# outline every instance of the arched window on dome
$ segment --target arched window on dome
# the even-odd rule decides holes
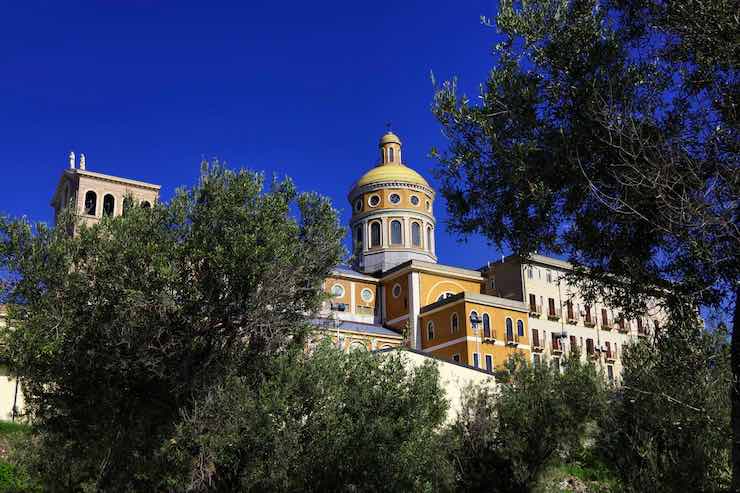
[[[403,243],[402,231],[402,227],[401,222],[397,220],[393,220],[391,223],[391,244],[398,245]]]
[[[412,245],[416,247],[421,247],[421,227],[418,222],[413,222],[411,227]]]
[[[96,193],[93,191],[89,191],[85,193],[84,210],[85,214],[92,215],[92,216],[96,215],[97,197]]]
[[[355,248],[359,250],[362,250],[363,246],[363,229],[362,225],[356,227],[355,232]]]
[[[379,222],[372,222],[370,228],[371,243],[370,246],[373,247],[377,247],[381,246],[382,239],[381,230],[381,226]]]
[[[393,147],[390,147],[388,148],[389,162],[394,162],[394,151]]]

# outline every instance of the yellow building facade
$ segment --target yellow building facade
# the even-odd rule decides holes
[[[528,307],[522,302],[484,294],[484,277],[480,271],[438,264],[436,252],[435,192],[423,176],[404,163],[401,140],[389,131],[380,138],[378,163],[353,184],[347,196],[352,209],[350,228],[354,253],[352,266],[337,269],[324,283],[324,289],[330,297],[316,322],[344,349],[363,348],[371,350],[403,345],[438,359],[491,371],[501,367],[512,354],[519,353],[530,359]]]

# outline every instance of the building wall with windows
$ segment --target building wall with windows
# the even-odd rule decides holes
[[[621,373],[621,350],[628,344],[641,337],[650,337],[663,320],[663,316],[659,309],[652,307],[644,314],[636,319],[628,320],[618,311],[601,302],[587,303],[577,288],[569,284],[566,276],[572,267],[568,262],[540,255],[533,255],[526,263],[515,257],[509,257],[500,262],[490,264],[482,271],[486,277],[495,279],[496,292],[526,303],[529,313],[529,326],[532,337],[537,343],[531,357],[534,362],[548,360],[556,364],[565,356],[577,349],[582,359],[592,361],[602,369],[605,375],[616,383]],[[519,286],[509,286],[514,282]],[[521,276],[514,275],[517,270]],[[507,275],[498,275],[503,271]]]

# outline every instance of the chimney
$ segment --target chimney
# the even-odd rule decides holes
[[[81,170],[85,170],[86,168],[85,155],[86,154],[82,153],[80,155],[80,168]]]
[[[71,169],[75,169],[75,153],[72,151],[70,151],[69,156],[69,168]]]

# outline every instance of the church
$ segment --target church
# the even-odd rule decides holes
[[[616,382],[621,371],[619,349],[637,337],[646,337],[658,327],[659,314],[654,311],[631,321],[604,304],[587,304],[564,277],[572,267],[562,260],[535,254],[525,260],[511,255],[476,269],[439,264],[435,239],[438,230],[435,217],[436,193],[428,181],[404,161],[400,137],[389,131],[380,137],[376,164],[350,186],[347,197],[352,211],[349,227],[353,248],[351,265],[337,267],[323,283],[328,298],[314,320],[317,337],[330,337],[342,350],[388,350],[399,347],[446,362],[490,372],[502,367],[511,355],[518,354],[537,365],[545,359],[558,366],[561,357],[577,347],[582,357],[599,364],[609,380]],[[71,201],[81,221],[94,225],[101,217],[122,215],[128,198],[149,207],[159,199],[159,185],[88,171],[83,154],[78,163],[74,154],[70,154],[68,168],[63,171],[50,203],[57,214]]]

